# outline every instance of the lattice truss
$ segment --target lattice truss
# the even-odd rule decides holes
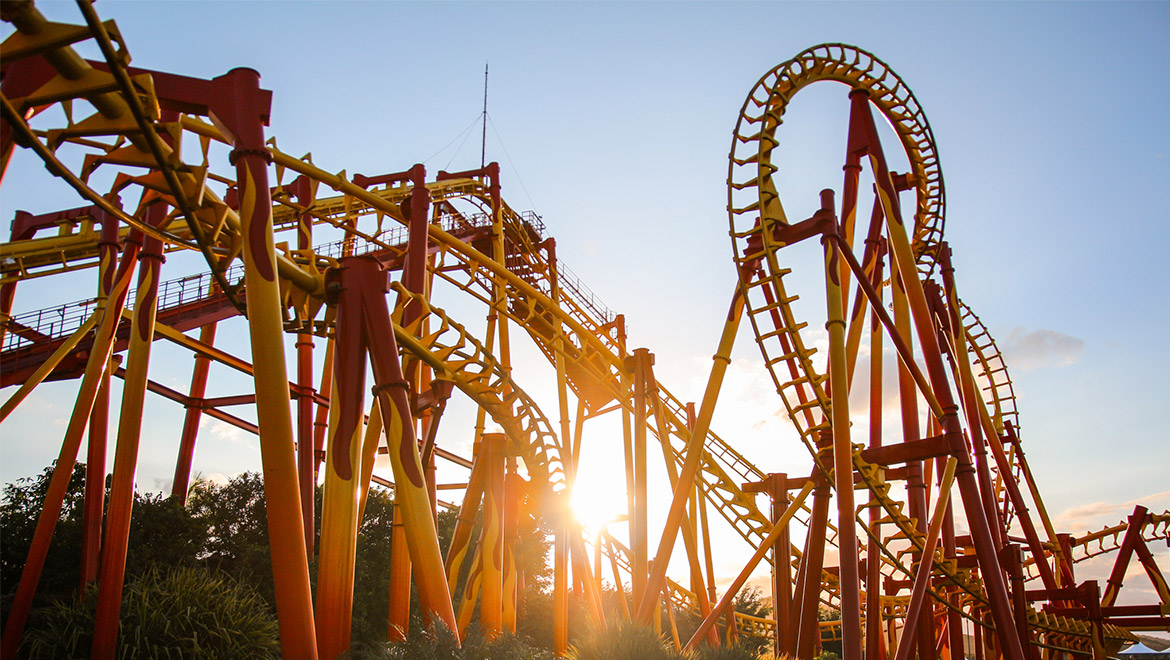
[[[2,405],[4,419],[44,380],[77,380],[76,402],[2,643],[5,659],[15,653],[81,440],[104,456],[106,431],[91,432],[112,375],[124,379],[106,534],[84,550],[100,595],[93,656],[112,658],[144,398],[148,391],[186,407],[173,494],[185,498],[201,416],[257,434],[262,458],[284,657],[336,657],[348,647],[356,524],[370,483],[394,488],[402,530],[395,567],[410,565],[425,615],[464,633],[477,603],[486,633],[516,629],[516,589],[524,574],[510,553],[519,536],[543,518],[555,531],[557,651],[565,651],[567,599],[581,597],[598,626],[619,617],[670,621],[675,645],[692,647],[738,634],[773,638],[777,654],[811,658],[824,640],[841,640],[845,657],[954,657],[970,630],[978,658],[1112,654],[1139,629],[1167,628],[1170,593],[1146,545],[1167,539],[1170,514],[1138,510],[1120,525],[1080,537],[1057,533],[1047,515],[1020,442],[1018,410],[1007,365],[985,325],[959,296],[944,230],[945,195],[939,159],[927,117],[904,82],[875,56],[849,45],[813,46],[767,73],[749,94],[737,120],[729,160],[728,207],[737,281],[704,398],[697,405],[679,400],[655,377],[651,353],[626,347],[624,317],[613,313],[561,263],[540,216],[512,209],[500,195],[498,166],[431,176],[422,165],[380,176],[334,174],[281,151],[264,129],[273,101],[254,71],[238,69],[209,80],[135,68],[117,27],[81,0],[82,24],[49,23],[30,2],[4,2],[4,20],[14,29],[2,46],[3,169],[16,149],[28,150],[81,197],[82,206],[41,215],[18,212],[0,252],[0,385],[13,387]],[[710,427],[737,330],[746,317],[784,407],[814,463],[808,474],[764,473]],[[782,120],[800,90],[827,80],[841,83],[850,110],[841,194],[787,191]],[[589,539],[566,512],[588,419],[620,419],[629,510],[624,540],[610,531]],[[752,561],[718,599],[708,537],[717,514],[754,550]],[[95,297],[14,314],[18,284],[93,273]],[[149,378],[150,346],[162,339],[196,355],[190,389],[180,393]],[[760,560],[773,563],[773,619],[732,613],[728,603]],[[529,341],[556,374],[556,408],[529,395],[511,350]],[[468,457],[440,444],[439,424],[451,399],[470,401],[476,413],[474,450]],[[1162,601],[1148,606],[1117,606],[1121,578],[1136,553]],[[212,363],[247,375],[255,391],[218,399],[206,393]],[[437,499],[436,464],[441,459],[467,470],[459,507]],[[1115,572],[1104,588],[1074,578],[1077,561],[1116,552]],[[245,317],[251,351],[240,356],[215,344],[217,324]],[[660,447],[671,489],[656,501],[646,493],[649,444]],[[445,556],[438,548],[435,507],[461,508],[455,538]],[[395,570],[388,624],[406,627],[401,596],[409,593],[411,572]],[[162,278],[163,255],[197,255],[203,271]],[[670,505],[657,548],[650,544],[646,507],[664,498]],[[312,491],[325,473],[320,547],[314,549]],[[674,612],[697,613],[704,622],[691,640],[678,639]],[[602,607],[603,578],[625,593],[616,612]],[[665,574],[678,545],[688,573],[676,582]],[[87,62],[72,46],[94,43],[104,58]],[[893,172],[883,151],[882,134],[905,167]],[[841,621],[817,622],[822,604],[840,609]],[[319,567],[315,604],[307,566],[314,555]],[[813,209],[807,220],[786,215],[803,206]],[[379,454],[393,476],[373,470]],[[483,532],[471,533],[482,504]]]

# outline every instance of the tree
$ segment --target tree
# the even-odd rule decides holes
[[[23,478],[5,486],[0,504],[0,581],[4,594],[4,616],[6,620],[11,598],[19,583],[53,470],[51,465],[36,476]],[[80,573],[81,523],[83,512],[85,465],[74,465],[59,518],[41,575],[34,606],[47,604],[55,598],[68,596],[77,588]]]
[[[194,566],[205,543],[206,526],[176,502],[157,495],[135,493],[125,572],[128,581],[144,573],[156,564],[171,566]],[[4,591],[4,613],[6,617],[10,599],[18,585],[52,474],[52,465],[37,475],[6,485],[0,507],[0,578]],[[34,607],[46,605],[56,600],[73,597],[79,584],[85,479],[85,464],[75,464],[38,585]],[[108,483],[104,501],[108,501]]]
[[[838,660],[843,652],[841,640],[822,642],[822,649],[821,660]],[[821,604],[818,608],[818,621],[838,621],[842,618],[839,610]]]

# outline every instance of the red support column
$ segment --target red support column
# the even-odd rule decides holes
[[[114,368],[113,362],[103,375],[89,422],[89,441],[87,455],[81,549],[81,567],[79,579],[79,593],[84,594],[87,586],[97,580],[100,565],[101,535],[105,502],[105,473],[107,446],[109,407],[109,387],[110,375]]]
[[[1127,519],[1127,529],[1115,558],[1110,574],[1106,581],[1106,586],[1100,603],[1105,607],[1113,606],[1122,587],[1125,574],[1136,547],[1137,543],[1141,541],[1141,533],[1145,523],[1148,510],[1139,505]]]
[[[146,236],[140,258],[139,277],[135,303],[115,455],[115,460],[101,561],[98,596],[91,651],[93,660],[112,660],[115,656],[134,491],[134,477],[137,462],[150,355],[158,303],[157,297],[163,246],[159,239]],[[155,204],[146,211],[146,222],[157,227],[166,216],[166,206]]]
[[[109,381],[114,365],[110,363],[102,375],[95,402],[90,414],[81,551],[82,558],[79,579],[79,593],[84,593],[87,586],[97,580],[100,564],[101,538],[105,504],[105,483],[109,406]],[[108,305],[117,269],[117,255],[119,222],[101,212],[102,226],[99,247],[99,288],[98,293],[99,307]]]
[[[787,527],[785,531],[779,536],[772,554],[773,571],[774,617],[776,628],[773,644],[776,657],[780,657],[782,650],[781,631],[792,615],[791,539]],[[783,473],[769,475],[772,481],[771,488],[770,518],[774,526],[783,517],[789,505],[787,475]]]
[[[178,455],[172,488],[172,496],[181,504],[185,503],[188,492],[195,444],[202,412],[202,400],[205,394],[211,360],[207,355],[196,354]],[[199,342],[210,346],[214,344],[217,324],[213,322],[205,325],[200,330]]]
[[[312,557],[315,553],[315,503],[316,469],[313,409],[313,334],[305,332],[297,334],[296,350],[297,354],[297,382],[298,386],[297,409],[297,463],[306,550],[307,556]]]
[[[368,346],[375,383],[374,390],[380,406],[395,478],[396,495],[401,506],[409,550],[424,619],[430,625],[441,622],[454,632],[457,628],[433,516],[430,507],[408,396],[409,385],[405,380],[385,296],[388,288],[387,276],[376,259],[360,258],[345,259],[340,270],[341,290],[357,286],[363,293],[364,338],[378,338]]]
[[[328,429],[328,415],[329,407],[327,403],[319,403],[316,412],[314,423],[312,466],[313,482],[316,483],[321,461],[324,455],[324,444]],[[333,357],[335,350],[335,342],[331,337],[326,344],[326,350],[319,391],[320,396],[327,401],[331,398],[333,378]]]
[[[313,355],[314,341],[310,329],[307,325],[298,333],[296,342],[297,364],[297,400],[296,441],[298,477],[300,490],[301,508],[307,557],[314,558],[316,530],[315,509],[316,466],[313,409]],[[286,188],[301,207],[308,208],[314,203],[315,184],[302,174]],[[308,212],[299,212],[297,216],[297,249],[307,254],[312,251],[313,215]],[[302,319],[306,324],[310,324],[312,319]]]
[[[916,268],[908,234],[901,216],[900,204],[884,157],[870,110],[867,94],[864,90],[855,90],[851,95],[855,109],[868,138],[867,147],[879,196],[887,219],[889,243],[895,267],[905,286],[916,332],[921,345],[932,391],[938,407],[934,412],[944,433],[961,443],[962,431],[943,362],[936,328],[930,315]],[[1007,660],[1025,660],[1022,642],[1014,632],[1014,622],[1003,573],[997,562],[996,536],[990,525],[974,463],[965,450],[958,457],[959,463],[956,476],[963,505],[970,527],[993,618]]]
[[[0,660],[14,660],[23,632],[51,541],[80,447],[81,438],[91,413],[103,375],[107,369],[117,328],[120,321],[141,242],[133,233],[126,241],[107,305],[93,343],[77,397],[48,488],[20,580],[0,642]]]
[[[878,497],[871,491],[868,510],[871,534],[867,541],[866,556],[866,591],[865,614],[866,627],[865,656],[867,660],[885,660],[886,652],[882,630],[880,537],[882,510]],[[869,422],[869,448],[882,446],[883,374],[883,329],[879,315],[875,309],[881,302],[880,296],[871,308],[870,321],[871,336]],[[874,256],[874,267],[871,283],[882,283],[885,249],[881,241],[873,239],[872,249]],[[878,225],[880,217],[873,217],[870,225]],[[880,211],[875,204],[874,216]],[[881,289],[875,285],[880,294]]]
[[[820,635],[818,619],[819,600],[823,567],[826,528],[829,506],[829,484],[818,479],[813,494],[813,503],[809,529],[802,561],[802,579],[800,585],[799,604],[796,614],[799,618],[797,628],[795,658],[811,658],[814,654],[814,647],[819,641]]]
[[[901,414],[903,442],[913,442],[922,439],[919,423],[918,394],[913,376],[903,361],[898,360],[899,405]],[[917,521],[917,530],[925,535],[927,522],[927,486],[924,480],[921,461],[912,461],[907,464],[907,496],[910,516]],[[906,284],[892,268],[892,299],[895,322],[898,333],[908,348],[912,347],[913,335],[910,306],[907,299]],[[930,623],[925,620],[918,622],[913,629],[918,631],[917,638],[908,638],[903,634],[898,645],[915,644],[923,658],[929,658],[931,653]],[[921,554],[915,550],[911,555],[915,562],[921,561]]]
[[[1027,605],[1025,580],[1023,572],[1023,555],[1020,545],[1010,542],[1003,550],[1003,561],[1008,567],[1013,605],[1013,610],[1016,620],[1016,628],[1024,647],[1025,654],[1031,660],[1039,660],[1035,647],[1030,644],[1030,630],[1027,618]]]
[[[962,631],[962,619],[959,608],[959,599],[960,593],[957,588],[953,588],[947,599],[954,608],[946,611],[950,656],[950,660],[962,660],[964,651],[964,643]],[[955,538],[953,504],[948,502],[943,525],[942,538],[944,557],[950,560],[957,560],[957,550]],[[937,473],[941,475],[944,470],[940,457]]]

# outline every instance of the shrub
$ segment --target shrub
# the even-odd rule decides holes
[[[703,646],[698,649],[693,656],[693,660],[755,660],[758,656],[748,649],[742,646],[737,645],[729,646],[724,645],[719,647]]]
[[[274,659],[279,657],[278,623],[259,596],[248,587],[202,569],[181,567],[169,569],[152,568],[125,588],[119,629],[117,657],[121,660],[197,658],[209,660],[230,659],[249,660]],[[91,589],[85,599],[59,602],[38,612],[31,621],[22,644],[22,655],[30,659],[89,658],[96,604],[96,590]]]
[[[596,630],[586,635],[570,648],[569,657],[575,660],[682,660],[682,656],[665,646],[665,640],[648,627],[628,622],[619,622],[604,630]]]
[[[490,642],[475,634],[470,634],[464,645],[464,657],[468,660],[554,660],[555,656],[550,650],[534,647],[526,637],[518,635],[505,634]]]
[[[470,633],[461,647],[450,630],[441,626],[434,630],[427,630],[412,635],[404,642],[385,645],[383,654],[377,657],[381,660],[554,660],[554,655],[548,650],[534,647],[522,636],[505,634],[490,642],[475,632]],[[353,658],[358,658],[358,654],[353,654]]]

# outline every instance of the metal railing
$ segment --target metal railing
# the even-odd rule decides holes
[[[27,348],[38,342],[56,340],[75,332],[93,313],[98,305],[95,297],[48,308],[14,315],[6,322],[7,328],[1,349],[5,352]],[[217,293],[216,281],[209,271],[160,283],[157,308],[162,311],[204,300]],[[361,239],[344,239],[315,247],[314,252],[320,256],[336,259],[343,257],[345,243],[353,242],[353,255],[368,254],[388,246],[405,247],[409,234],[407,227],[399,226],[374,236],[376,243]],[[561,289],[577,303],[593,312],[604,323],[612,322],[615,316],[576,275],[558,260],[558,267]],[[443,214],[438,221],[441,228],[450,233],[491,226],[491,216],[482,213],[467,215]],[[540,216],[530,211],[518,214],[520,218],[540,239],[544,237],[545,226]],[[225,271],[225,280],[234,286],[244,278],[243,263],[238,263]],[[133,289],[128,293],[127,307],[132,309],[136,293]]]

